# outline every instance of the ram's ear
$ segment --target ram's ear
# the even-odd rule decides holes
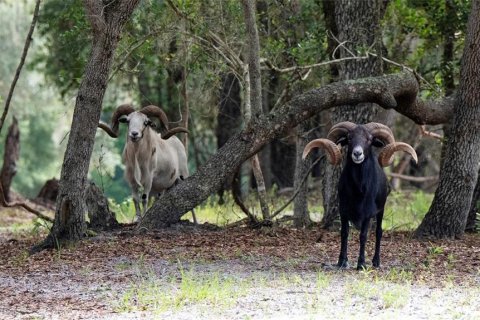
[[[384,141],[378,138],[374,137],[372,141],[372,145],[375,147],[382,148],[386,145]]]
[[[128,123],[127,115],[122,115],[122,116],[118,118],[118,121],[122,123]]]
[[[342,146],[344,146],[348,144],[348,140],[346,136],[342,136],[344,137],[340,137],[336,142],[337,146],[339,144]]]

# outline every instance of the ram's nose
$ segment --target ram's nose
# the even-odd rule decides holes
[[[136,141],[140,138],[139,133],[140,132],[135,131],[131,131],[130,133],[130,137],[132,141]]]
[[[354,163],[358,164],[362,163],[364,159],[364,155],[363,148],[362,148],[359,146],[358,146],[354,148],[352,152],[352,159]]]

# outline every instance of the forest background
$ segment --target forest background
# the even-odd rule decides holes
[[[243,127],[244,102],[241,91],[244,85],[221,52],[231,50],[241,55],[245,48],[245,24],[241,4],[236,1],[142,1],[128,23],[118,47],[103,106],[102,118],[107,122],[112,110],[121,103],[130,102],[137,106],[152,104],[163,106],[171,121],[181,124],[188,106],[190,132],[188,146],[190,172],[194,172],[231,136]],[[46,180],[59,175],[77,92],[89,54],[91,37],[89,23],[85,18],[83,4],[79,1],[44,1],[40,14],[37,29],[24,72],[20,78],[6,124],[10,124],[13,116],[18,117],[21,135],[21,154],[17,173],[13,181],[13,190],[26,197],[34,198]],[[263,75],[263,110],[271,110],[310,88],[319,87],[336,80],[334,64],[315,66],[319,62],[335,58],[333,50],[345,46],[332,33],[328,19],[329,1],[257,1]],[[433,99],[450,95],[459,82],[460,60],[465,39],[466,26],[470,5],[470,1],[419,1],[398,0],[384,2],[380,29],[385,72],[396,72],[406,65],[422,77],[420,98]],[[392,169],[393,173],[420,177],[416,183],[403,182],[404,187],[432,192],[435,188],[440,167],[441,141],[420,135],[419,126],[399,114],[390,114],[388,121],[393,127],[397,140],[412,143],[420,156],[420,165],[411,167],[407,157],[400,159]],[[114,140],[98,132],[88,175],[117,204],[129,199],[129,190],[123,178],[121,155],[124,137]],[[5,1],[0,4],[3,28],[0,35],[8,47],[5,51],[0,86],[3,98],[8,90],[29,23],[34,1]],[[296,143],[303,133],[291,129],[285,137],[275,140],[263,149],[260,156],[266,186],[271,192],[291,190],[295,181]],[[324,135],[332,123],[331,115],[326,111],[305,124],[310,137]],[[240,188],[245,195],[254,184],[248,164],[242,169]],[[222,39],[224,46],[216,51],[208,36],[211,32]],[[356,47],[357,57],[376,52],[373,47]],[[427,129],[442,135],[443,126],[434,126]],[[323,177],[322,164],[313,171],[316,177]],[[395,187],[400,188],[400,180],[392,178]],[[303,70],[297,66],[313,66]],[[6,129],[0,139],[5,140]]]

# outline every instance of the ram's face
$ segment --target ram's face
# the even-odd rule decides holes
[[[347,137],[348,141],[348,154],[352,160],[356,164],[361,164],[366,158],[368,154],[368,151],[372,144],[373,136],[363,126],[359,125],[349,133]]]
[[[151,125],[151,120],[144,114],[140,112],[131,112],[128,116],[124,116],[118,120],[122,122],[128,123],[128,137],[132,142],[136,142],[140,140],[143,136],[144,131],[147,126]]]

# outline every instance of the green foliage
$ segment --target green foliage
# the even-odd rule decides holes
[[[40,17],[38,23],[38,30],[43,40],[44,50],[37,51],[33,65],[39,67],[43,72],[46,78],[58,88],[63,97],[74,90],[78,89],[85,67],[85,61],[87,61],[90,48],[89,22],[85,18],[83,2],[75,0],[50,0],[44,2],[40,13]]]
[[[429,194],[421,191],[417,191],[412,193],[404,192],[400,192],[392,191],[389,196],[385,208],[383,223],[383,228],[386,230],[413,230],[419,225],[429,208],[434,194]]]
[[[109,198],[109,206],[111,210],[115,213],[115,217],[118,222],[121,223],[131,223],[135,218],[136,214],[134,204],[132,199],[131,197],[119,202],[117,202],[111,198]]]
[[[212,32],[228,45],[229,50],[244,59],[246,50],[243,10],[240,2],[235,0],[171,0],[188,19],[180,19],[165,1],[142,0],[125,28],[115,54],[111,80],[105,96],[103,119],[108,121],[111,110],[121,103],[132,102],[137,106],[148,104],[162,105],[172,121],[179,121],[184,101],[182,94],[182,81],[185,76],[190,109],[190,134],[189,167],[192,173],[217,150],[215,132],[219,88],[223,74],[232,71],[232,67],[214,47],[224,50],[211,38]],[[29,60],[28,80],[22,79],[16,92],[15,113],[21,119],[22,151],[19,172],[14,181],[14,188],[25,195],[34,196],[41,184],[48,178],[59,175],[64,144],[59,144],[68,126],[68,114],[72,112],[53,99],[57,93],[46,89],[47,85],[54,86],[65,99],[74,95],[80,83],[90,49],[92,34],[81,0],[47,0],[43,3],[33,48],[33,62]],[[417,69],[431,84],[441,87],[443,83],[442,72],[450,67],[458,77],[459,61],[465,35],[465,26],[471,1],[452,0],[455,10],[455,17],[446,17],[445,1],[433,0],[394,0],[389,2],[383,25],[383,39],[389,58]],[[307,0],[289,2],[271,0],[258,2],[258,24],[262,57],[279,67],[310,64],[327,60],[327,31],[325,26],[321,1]],[[123,133],[119,139],[110,139],[102,132],[97,139],[91,163],[90,177],[117,204],[130,197],[129,188],[124,180],[120,158],[124,141]],[[5,55],[0,71],[2,95],[7,90],[10,78],[14,71],[23,43],[23,34],[18,31],[29,26],[29,8],[33,1],[19,3],[8,1],[0,4],[1,19],[4,27],[0,33]],[[275,74],[264,71],[264,89],[270,95],[266,100],[276,102],[283,91],[287,100],[305,88],[310,88],[326,82],[329,78],[326,69],[315,69],[305,81],[298,81],[298,74]],[[387,229],[409,229],[414,227],[425,212],[430,196],[413,195],[413,203],[403,210],[404,199],[399,195],[392,195],[387,206],[385,221]],[[222,225],[237,220],[244,215],[235,213],[232,206],[227,208],[204,205],[199,208],[199,216]],[[446,31],[455,29],[455,50],[454,62],[442,63],[441,51]],[[21,15],[10,19],[18,11]],[[432,95],[431,88],[425,95]]]
[[[454,7],[454,16],[447,16],[445,5],[447,1],[431,0],[396,0],[389,3],[383,22],[384,43],[389,54],[389,59],[405,64],[415,69],[432,84],[443,90],[443,79],[441,75],[448,69],[453,69],[455,77],[458,80],[459,72],[459,66],[465,34],[467,20],[470,7],[470,1],[458,0],[449,1]],[[454,30],[454,61],[442,62],[443,47],[448,30]],[[436,92],[430,92],[432,88],[426,87],[430,95]]]
[[[49,179],[55,176],[58,172],[60,168],[58,159],[60,149],[53,142],[51,128],[51,122],[55,118],[50,115],[45,113],[39,113],[36,117],[32,117],[27,120],[22,121],[20,125],[21,137],[21,148],[19,164],[20,169],[14,180],[13,187],[29,197],[35,197],[40,187]]]
[[[59,175],[64,145],[60,145],[60,141],[65,134],[66,128],[65,118],[68,118],[68,111],[57,101],[57,93],[50,88],[44,86],[42,75],[35,71],[24,68],[16,86],[9,113],[0,136],[0,158],[3,159],[4,141],[13,115],[19,119],[20,137],[20,159],[18,165],[18,170],[13,180],[12,188],[23,195],[30,197],[35,197],[39,189],[47,179]],[[18,2],[0,2],[0,40],[3,45],[2,64],[0,68],[0,92],[7,94],[17,67],[31,19],[30,9],[34,1]],[[26,64],[30,63],[32,54],[39,51],[40,40],[32,42]]]

